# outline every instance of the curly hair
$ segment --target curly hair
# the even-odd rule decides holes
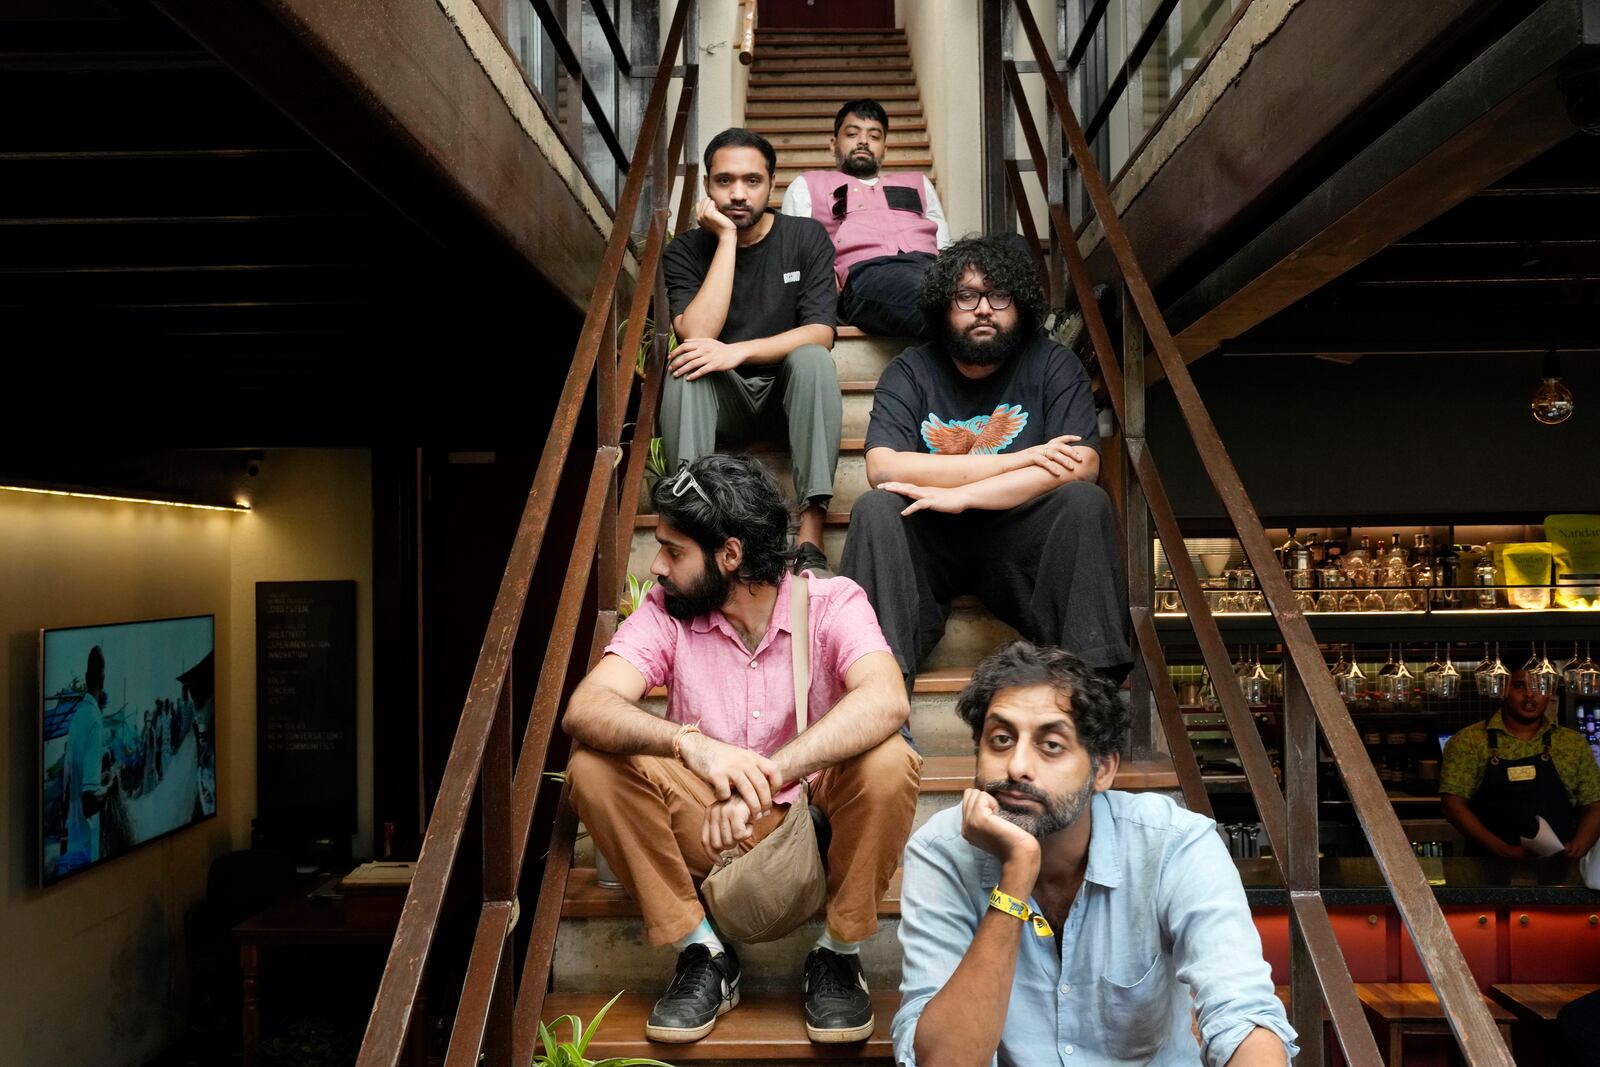
[[[919,296],[919,304],[925,320],[929,325],[946,321],[955,292],[961,287],[961,278],[969,266],[982,273],[991,289],[1009,290],[1020,313],[1019,326],[1027,333],[1042,323],[1047,312],[1045,295],[1034,265],[1013,235],[989,236],[970,234],[954,242],[941,251],[924,276]]]
[[[659,519],[693,539],[710,557],[730,538],[738,538],[744,551],[737,579],[749,583],[776,584],[798,555],[789,546],[791,511],[773,475],[761,462],[746,456],[710,454],[685,465],[686,472],[706,492],[709,502],[687,484],[675,490],[680,475],[665,475],[656,481],[650,494]]]
[[[957,698],[956,712],[971,727],[975,742],[981,738],[984,721],[994,696],[1002,689],[1046,685],[1069,697],[1069,709],[1080,744],[1088,751],[1096,767],[1105,758],[1127,748],[1132,718],[1118,697],[1114,685],[1073,654],[1057,647],[1039,646],[1020,639],[985,658],[974,671],[970,682]]]

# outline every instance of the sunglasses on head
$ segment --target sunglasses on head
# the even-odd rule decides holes
[[[680,498],[691,489],[709,506],[715,509],[715,504],[707,493],[694,477],[689,468],[689,460],[683,460],[680,465],[680,469],[668,487],[674,499]]]

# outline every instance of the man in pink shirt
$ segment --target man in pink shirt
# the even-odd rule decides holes
[[[910,711],[900,673],[863,590],[849,579],[808,577],[809,668],[808,727],[797,736],[791,650],[789,511],[771,474],[754,460],[712,454],[657,482],[653,491],[660,548],[651,568],[658,584],[622,626],[572,698],[562,723],[580,743],[568,764],[574,805],[596,844],[639,905],[651,944],[672,943],[680,951],[674,978],[652,1011],[644,1032],[654,1041],[698,1041],[738,1002],[739,958],[712,930],[695,888],[727,848],[749,848],[779,826],[803,779],[809,782],[810,804],[828,818],[826,927],[806,961],[804,983],[807,1031],[818,1042],[860,1041],[871,1035],[875,1025],[858,946],[878,928],[877,910],[911,831],[922,761],[899,732]],[[659,684],[669,689],[665,720],[639,706],[644,694]]]

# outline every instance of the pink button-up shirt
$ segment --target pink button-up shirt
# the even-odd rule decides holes
[[[795,707],[791,652],[790,576],[784,575],[766,631],[753,654],[719,610],[686,622],[673,618],[664,607],[662,590],[658,585],[620,627],[604,652],[620,656],[644,676],[647,688],[667,686],[667,718],[680,723],[697,721],[706,736],[770,757],[795,736]],[[864,590],[847,577],[809,580],[810,680],[808,724],[816,722],[844,696],[846,671],[863,655],[890,651]],[[796,791],[790,787],[774,800],[790,802]]]

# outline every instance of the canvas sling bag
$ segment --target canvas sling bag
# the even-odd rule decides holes
[[[705,878],[700,889],[709,912],[723,935],[741,943],[760,943],[780,939],[817,913],[826,899],[826,876],[819,852],[815,828],[808,807],[807,787],[803,782],[781,825],[747,852],[731,849],[724,852],[716,868]],[[791,636],[797,736],[808,724],[809,660],[808,579],[797,576],[791,581]]]

